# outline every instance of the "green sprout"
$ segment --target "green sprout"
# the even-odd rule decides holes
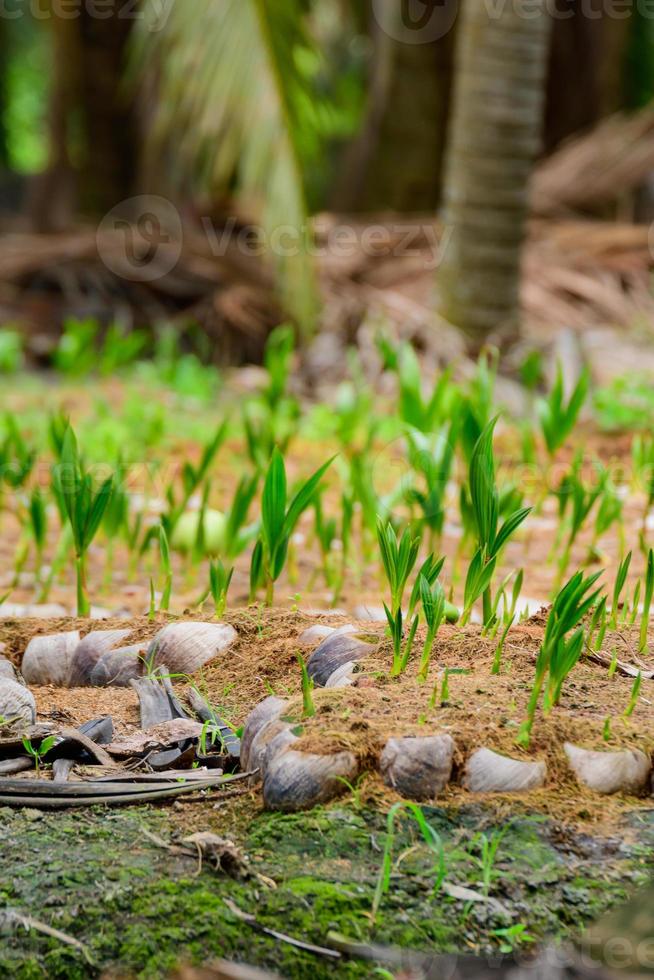
[[[227,605],[227,596],[234,572],[234,566],[228,570],[220,559],[210,561],[209,578],[209,589],[214,603],[216,619],[223,616]]]
[[[251,597],[263,582],[266,589],[266,604],[271,607],[274,596],[274,584],[281,575],[286,561],[290,538],[301,515],[311,503],[323,477],[333,461],[332,457],[303,483],[289,505],[285,464],[279,449],[275,448],[268,468],[263,493],[261,530],[252,555],[250,573]]]
[[[445,596],[443,588],[437,580],[432,587],[425,576],[420,575],[420,591],[422,608],[427,626],[427,633],[422,653],[418,678],[420,682],[426,682],[428,676],[432,651],[437,633],[445,617]]]
[[[41,766],[44,758],[53,747],[57,740],[56,736],[49,736],[44,738],[38,747],[34,745],[30,739],[26,738],[22,740],[23,747],[28,754],[33,759],[37,776],[39,775]]]
[[[642,685],[642,672],[639,671],[633,683],[628,705],[623,714],[623,718],[627,719],[631,717],[637,705]]]
[[[90,608],[86,580],[86,564],[87,552],[100,526],[113,491],[114,477],[109,475],[96,490],[91,473],[86,470],[80,456],[74,431],[68,426],[63,442],[59,465],[54,467],[53,486],[71,530],[74,548],[77,589],[77,616],[89,616]]]
[[[303,717],[306,718],[312,717],[317,713],[313,699],[313,694],[314,684],[313,679],[309,676],[305,660],[299,652],[296,652],[296,658],[300,667],[301,673],[301,681],[303,701]]]
[[[390,889],[391,876],[393,865],[392,856],[395,837],[395,826],[398,819],[404,812],[415,821],[427,846],[433,854],[436,860],[435,868],[436,874],[436,880],[433,889],[433,894],[439,890],[446,876],[446,867],[444,849],[440,836],[427,821],[421,808],[416,803],[398,802],[391,807],[387,816],[387,827],[381,868],[378,878],[372,905],[372,920],[375,921],[383,899]]]
[[[473,560],[476,565],[465,602],[466,609],[470,609],[479,593],[473,598],[474,593],[479,590],[483,597],[483,621],[486,626],[492,617],[492,603],[491,584],[497,558],[501,550],[529,515],[531,507],[515,509],[499,528],[500,502],[496,481],[493,448],[493,436],[498,417],[488,423],[479,438],[472,453],[469,476],[471,501],[478,543],[478,549]]]
[[[643,652],[647,647],[648,631],[651,605],[654,592],[654,551],[649,548],[647,559],[647,566],[645,582],[645,587],[641,622],[639,648],[639,652]]]
[[[527,717],[518,734],[517,742],[525,747],[529,745],[540,695],[545,685],[544,711],[547,715],[557,703],[561,694],[563,683],[580,658],[584,639],[584,629],[579,624],[595,603],[601,590],[591,591],[601,572],[584,579],[583,572],[578,571],[557,594],[549,614],[542,643],[537,661],[535,677],[528,706]],[[573,636],[568,636],[574,630]]]
[[[617,630],[621,595],[627,578],[632,558],[632,552],[630,551],[619,565],[614,586],[611,609],[610,625],[613,630]]]
[[[539,400],[537,407],[542,431],[546,446],[550,457],[563,445],[573,430],[588,393],[590,378],[590,374],[586,368],[582,372],[568,402],[565,401],[563,371],[560,362],[557,366],[555,382],[547,398]]]

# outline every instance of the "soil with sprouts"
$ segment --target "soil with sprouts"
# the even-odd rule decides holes
[[[539,710],[528,750],[515,743],[524,720],[556,574],[558,503],[551,495],[506,549],[495,579],[522,567],[529,609],[509,633],[495,674],[498,634],[490,637],[477,622],[440,628],[426,681],[419,681],[417,661],[426,630],[418,628],[414,657],[401,678],[391,678],[392,647],[383,622],[361,614],[364,606],[377,617],[387,591],[375,547],[357,548],[338,596],[324,580],[310,512],[299,522],[272,609],[248,602],[249,551],[238,559],[224,621],[236,628],[238,642],[194,676],[194,683],[225,720],[239,730],[254,706],[272,693],[285,698],[300,750],[321,755],[347,750],[356,755],[361,775],[328,805],[292,815],[266,812],[259,787],[250,784],[157,806],[47,814],[34,809],[0,809],[4,843],[0,853],[0,973],[22,977],[163,976],[180,965],[224,957],[266,967],[288,977],[371,976],[371,965],[342,956],[333,961],[260,931],[266,928],[324,947],[330,933],[428,952],[529,953],[544,943],[570,938],[645,881],[654,866],[654,799],[649,794],[600,796],[577,782],[563,748],[567,742],[590,750],[654,750],[654,641],[641,650],[638,620],[606,631],[600,651],[588,649],[563,686],[561,703],[545,718]],[[136,563],[122,541],[109,554],[102,538],[90,548],[88,579],[98,619],[74,619],[71,569],[56,577],[47,600],[56,607],[44,618],[28,615],[41,590],[28,560],[14,582],[14,561],[20,543],[22,506],[16,498],[2,516],[0,593],[12,589],[8,604],[25,608],[0,618],[0,651],[18,666],[31,638],[69,630],[129,629],[126,644],[150,640],[167,621],[212,620],[211,602],[197,605],[207,583],[207,565],[174,553],[171,611],[148,616],[151,577],[160,591],[161,573],[155,548]],[[389,737],[449,734],[455,742],[453,777],[438,799],[422,807],[443,845],[444,881],[417,826],[405,817],[396,820],[390,884],[375,917],[372,912],[388,836],[387,813],[401,798],[381,780],[378,761]],[[351,624],[370,641],[370,655],[357,664],[351,687],[313,690],[315,715],[305,716],[297,654],[312,655],[299,638],[316,623],[336,627]],[[118,736],[139,731],[139,701],[133,688],[60,688],[32,686],[40,721],[73,727],[110,713]],[[625,545],[634,551],[629,582],[644,574],[645,558],[638,546],[645,505],[641,487],[624,498],[623,519],[598,540],[586,526],[575,541],[568,569],[603,570],[609,592]],[[473,794],[464,786],[466,760],[481,746],[521,760],[547,762],[546,783],[527,794]],[[148,516],[156,524],[168,480],[176,479],[185,458],[199,459],[200,443],[214,430],[219,409],[203,409],[206,418],[193,417],[194,438],[172,436],[153,472],[135,467],[131,493],[148,493]],[[628,466],[630,445],[624,436],[609,439],[588,424],[533,481],[536,497],[557,484],[580,445],[616,468]],[[248,875],[232,880],[179,846],[188,836],[206,831],[234,840],[248,864]],[[461,549],[462,531],[454,493],[438,553],[447,556],[443,581],[460,604],[469,550]],[[229,438],[211,486],[212,505],[225,507],[244,468],[242,441]],[[305,476],[341,446],[300,436],[285,457],[290,478]],[[398,444],[393,439],[378,446],[372,459],[379,493],[394,485],[404,461]],[[496,441],[502,481],[515,479],[516,435],[508,425]],[[3,911],[28,915],[82,944],[82,949],[48,933],[17,926]],[[73,418],[89,410],[89,392],[73,389],[63,399]],[[643,687],[633,704],[634,675],[607,667],[615,660],[643,673]],[[325,513],[339,506],[336,480],[323,495]],[[27,396],[12,390],[8,401],[34,411]],[[483,858],[491,841],[498,851],[490,866]],[[237,911],[256,916],[256,927],[242,923]],[[475,898],[457,898],[457,888],[468,888]],[[175,687],[183,699],[188,683],[180,678]],[[117,406],[126,394],[112,384]],[[57,544],[51,528],[48,548]],[[38,477],[47,486],[47,468]]]

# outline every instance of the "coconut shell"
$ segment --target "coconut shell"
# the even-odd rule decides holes
[[[317,624],[308,628],[299,636],[298,641],[299,646],[304,649],[312,649],[326,638],[335,634],[342,635],[352,634],[358,632],[357,627],[349,624],[337,628],[322,624]]]
[[[91,686],[91,673],[99,661],[104,655],[118,647],[130,634],[131,630],[127,629],[93,631],[83,638],[76,648],[72,658],[69,682],[70,688]]]
[[[252,742],[249,754],[249,770],[258,770],[262,777],[265,773],[270,763],[278,753],[297,741],[297,736],[293,734],[291,726],[280,719],[266,723],[259,731]]]
[[[256,768],[251,764],[251,753],[254,740],[260,731],[271,722],[278,720],[287,703],[284,699],[273,696],[269,696],[257,705],[250,713],[245,723],[241,740],[241,768],[246,771]]]
[[[268,765],[264,776],[263,791],[264,803],[267,809],[289,812],[303,810],[329,801],[345,791],[347,787],[345,781],[352,783],[358,775],[358,763],[353,753],[348,752],[326,755],[320,755],[301,752],[290,747],[275,755]]]
[[[375,645],[363,641],[352,635],[336,632],[323,640],[311,656],[307,664],[307,671],[316,686],[325,687],[333,673],[345,664],[355,662],[368,656],[376,649]]]
[[[486,748],[482,748],[474,752],[468,760],[465,771],[464,785],[472,792],[478,793],[491,792],[501,793],[524,792],[540,788],[544,785],[547,777],[547,767],[545,761],[529,762],[504,756]]]
[[[445,788],[451,778],[455,748],[455,743],[449,735],[435,735],[437,736],[392,738],[387,742],[380,759],[380,770],[385,784],[394,789],[403,797],[413,800],[421,801],[434,800]]]
[[[145,652],[143,646],[138,644],[112,650],[104,654],[97,662],[91,671],[88,686],[97,687],[129,687],[131,681],[142,676],[144,671]]]
[[[637,749],[627,749],[616,752],[590,751],[565,742],[564,747],[569,763],[579,782],[595,792],[606,795],[621,793],[632,795],[642,795],[648,788],[652,764],[649,756]]]
[[[166,626],[155,635],[148,648],[147,659],[151,667],[166,665],[172,674],[192,674],[230,648],[237,639],[237,632],[230,625],[200,622],[181,622]]]
[[[4,719],[3,725],[8,724],[12,727],[26,727],[35,723],[36,719],[36,706],[34,696],[28,688],[12,679],[0,677],[0,719]]]
[[[17,680],[17,674],[13,663],[5,657],[0,655],[0,679]]]
[[[27,646],[22,662],[21,670],[27,684],[41,686],[50,685],[68,688],[73,657],[80,640],[79,630],[68,632],[34,637]]]
[[[335,670],[330,676],[325,684],[325,688],[341,688],[351,686],[355,681],[354,673],[356,665],[355,662],[350,661]]]

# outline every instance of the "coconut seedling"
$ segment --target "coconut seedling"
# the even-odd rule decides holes
[[[70,528],[74,547],[77,590],[77,616],[88,616],[90,612],[86,575],[87,557],[88,550],[100,527],[113,491],[114,477],[109,476],[96,488],[92,474],[86,470],[78,450],[77,441],[73,430],[69,426],[64,437],[60,460],[53,470],[53,490],[60,503],[60,510],[64,514]]]
[[[584,640],[584,629],[579,624],[594,605],[600,593],[599,588],[591,592],[602,572],[584,578],[583,572],[578,571],[557,594],[550,611],[537,661],[534,681],[527,711],[527,718],[521,727],[517,740],[519,745],[529,745],[537,708],[541,694],[545,688],[543,710],[547,715],[559,701],[564,682],[580,658]]]
[[[454,457],[454,444],[455,440],[451,425],[442,429],[436,437],[428,437],[417,431],[408,431],[407,436],[409,461],[414,473],[424,481],[424,491],[412,485],[407,492],[407,500],[410,505],[417,504],[420,510],[421,519],[430,532],[432,548],[441,537],[446,509],[446,490],[451,474]]]
[[[632,461],[636,485],[642,484],[645,494],[645,504],[642,517],[642,529],[646,528],[648,516],[654,502],[654,436],[637,434],[632,441]]]
[[[462,403],[460,413],[461,419],[459,432],[460,442],[466,460],[469,465],[477,443],[493,417],[495,398],[495,386],[499,361],[499,352],[494,348],[487,348],[478,359],[475,372],[468,385],[468,389]]]
[[[300,653],[296,651],[296,657],[301,673],[301,681],[303,704],[303,717],[306,718],[312,717],[316,714],[316,710],[313,698],[314,681],[309,675],[306,662]]]
[[[583,370],[568,400],[565,396],[563,370],[560,361],[557,365],[555,381],[548,396],[538,401],[537,407],[542,433],[550,459],[564,443],[573,430],[587,397],[590,379],[588,368]]]
[[[645,580],[645,584],[640,632],[639,650],[642,653],[647,647],[648,632],[651,606],[654,593],[654,551],[649,548],[647,559],[647,566]]]
[[[159,606],[160,611],[169,612],[172,589],[173,576],[168,537],[164,525],[160,523],[159,530],[159,545],[160,561],[164,579],[164,583]]]
[[[445,593],[438,580],[431,586],[425,576],[420,575],[420,594],[423,613],[427,626],[427,632],[421,658],[418,680],[423,683],[427,681],[430,665],[431,657],[436,636],[445,618]]]
[[[398,399],[397,414],[403,423],[423,433],[431,433],[437,430],[456,413],[455,406],[461,395],[451,380],[451,370],[446,370],[438,377],[432,390],[425,397],[419,361],[413,348],[410,343],[404,343],[397,347],[381,336],[378,340],[378,347],[383,359],[385,368],[396,373],[398,381]]]
[[[419,538],[414,536],[410,528],[406,528],[399,540],[391,522],[378,519],[377,528],[377,535],[383,568],[391,591],[391,605],[383,604],[393,642],[393,661],[391,676],[399,676],[407,665],[418,624],[418,617],[414,615],[410,630],[406,648],[403,649],[403,622],[402,603],[409,577],[416,563],[420,542]]]
[[[430,554],[425,560],[419,570],[411,592],[408,608],[408,618],[411,618],[417,606],[421,599],[421,579],[424,577],[431,588],[435,584],[442,570],[446,558],[436,559],[434,555]],[[455,621],[458,616],[458,611],[447,602],[445,607],[449,607],[450,614],[457,613],[457,617],[449,621]]]
[[[35,575],[37,582],[40,581],[45,547],[47,539],[47,512],[43,492],[37,487],[31,492],[28,507],[28,516],[30,533],[34,542],[35,552]]]
[[[588,633],[588,645],[598,651],[602,650],[605,637],[608,625],[607,610],[607,596],[603,596],[600,602],[598,603],[592,618]],[[597,630],[597,636],[594,635]]]
[[[570,472],[563,478],[558,491],[560,503],[560,520],[562,521],[570,505],[571,507],[567,537],[559,559],[557,580],[555,588],[558,588],[564,577],[570,562],[572,548],[597,500],[601,497],[604,491],[605,473],[600,472],[597,483],[588,489],[584,485],[581,472],[582,464],[582,455],[578,453],[573,462]]]
[[[271,458],[264,486],[262,502],[261,529],[251,558],[250,575],[250,589],[252,599],[262,583],[266,590],[266,604],[271,607],[274,597],[274,584],[280,576],[286,562],[290,538],[301,515],[310,505],[319,487],[323,477],[333,462],[333,458],[329,460],[301,485],[289,505],[285,462],[281,453],[276,447]]]
[[[122,537],[129,547],[130,539],[129,516],[129,500],[125,487],[126,472],[123,463],[119,460],[115,472],[114,487],[102,521],[102,529],[107,540],[105,572],[104,578],[105,584],[108,588],[112,582],[115,554],[115,542]]]
[[[314,514],[314,531],[321,555],[321,568],[326,585],[330,588],[334,589],[334,576],[332,564],[333,556],[333,547],[337,537],[337,523],[334,517],[325,517],[320,494],[316,494],[313,504]]]
[[[595,519],[592,542],[589,551],[589,561],[598,558],[598,543],[601,537],[606,534],[613,525],[617,524],[621,542],[621,553],[624,553],[624,531],[622,522],[623,508],[623,502],[616,492],[615,488],[610,485],[607,477],[604,483]]]
[[[515,620],[515,615],[513,613],[506,621],[498,643],[495,652],[491,673],[495,676],[500,675],[502,658],[506,641],[510,630]]]
[[[622,592],[624,588],[628,574],[632,558],[632,553],[630,550],[619,566],[615,581],[612,599],[610,623],[611,629],[616,630],[618,626],[618,619]]]
[[[218,427],[212,439],[204,446],[199,463],[195,465],[186,460],[182,469],[182,495],[180,501],[176,501],[174,488],[172,482],[168,488],[166,494],[169,507],[167,514],[162,518],[169,540],[172,540],[176,527],[182,516],[186,514],[189,502],[193,496],[205,482],[210,468],[214,461],[227,436],[229,420],[225,419]]]
[[[18,427],[14,417],[10,413],[6,413],[5,418],[6,434],[0,445],[0,515],[4,506],[2,486],[5,485],[15,492],[25,486],[32,472],[36,459],[36,452],[28,446]]]
[[[484,429],[475,446],[470,463],[469,480],[471,502],[478,547],[472,563],[474,574],[467,577],[465,608],[470,609],[480,594],[483,598],[483,623],[488,624],[492,616],[492,598],[491,585],[497,559],[502,549],[532,511],[530,507],[521,507],[509,513],[500,528],[500,498],[496,483],[493,443],[493,435],[497,420],[497,416]]]
[[[227,569],[221,559],[215,559],[210,562],[209,573],[209,590],[213,600],[215,613],[216,618],[221,618],[224,614],[227,603],[227,596],[234,572],[234,567]]]

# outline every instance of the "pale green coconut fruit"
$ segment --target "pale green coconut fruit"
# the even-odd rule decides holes
[[[225,543],[226,517],[222,512],[207,508],[204,513],[204,521],[203,525],[205,552],[211,555],[217,555],[223,551]],[[184,514],[178,521],[173,532],[171,544],[174,550],[184,553],[191,552],[197,540],[200,521],[200,511],[191,511]]]

